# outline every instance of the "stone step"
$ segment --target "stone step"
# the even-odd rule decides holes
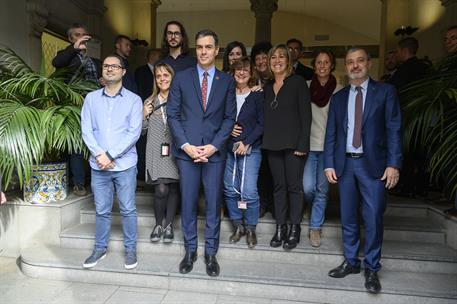
[[[322,238],[322,245],[317,249],[310,246],[306,232],[302,232],[302,238],[296,249],[286,253],[282,248],[273,248],[269,246],[271,234],[257,233],[258,239],[258,244],[255,249],[248,249],[243,237],[238,244],[229,244],[230,232],[221,230],[219,256],[229,258],[255,261],[259,260],[275,262],[279,261],[292,263],[296,261],[301,263],[318,264],[327,264],[329,269],[343,260],[341,239],[329,237],[324,234]],[[420,242],[404,242],[385,240],[383,246],[383,257],[382,261],[384,269],[420,272],[449,273],[457,273],[457,252],[446,245]],[[180,229],[175,229],[175,239],[172,244],[150,243],[149,236],[152,230],[148,227],[138,226],[137,248],[139,253],[162,254],[184,254],[183,237]],[[83,248],[90,249],[94,246],[95,224],[86,223],[68,229],[61,233],[61,247],[79,249]],[[123,251],[123,237],[121,225],[113,225],[111,232],[110,250]],[[203,225],[199,232],[199,251],[204,252],[203,243]],[[363,252],[363,243],[361,247]]]
[[[206,293],[215,293],[246,297],[261,297],[274,299],[323,303],[353,304],[380,303],[400,304],[408,303],[423,304],[428,303],[449,304],[457,302],[457,275],[407,272],[383,270],[379,274],[383,287],[382,291],[377,297],[365,292],[363,274],[351,275],[343,279],[330,278],[327,274],[328,268],[318,264],[306,264],[284,261],[274,263],[259,259],[255,261],[235,259],[228,257],[218,256],[222,274],[214,279],[206,275],[203,257],[199,256],[191,273],[183,275],[178,272],[178,265],[181,259],[181,254],[138,253],[139,266],[132,270],[125,270],[123,264],[123,254],[119,252],[109,252],[106,258],[91,270],[83,270],[81,263],[90,254],[90,250],[53,247],[40,247],[23,250],[21,257],[21,269],[27,275],[33,277],[89,283],[93,282],[128,286],[158,288]]]
[[[387,240],[429,242],[427,243],[445,244],[445,234],[441,228],[439,223],[430,219],[425,220],[419,217],[411,217],[386,215],[384,218],[385,231],[384,232],[384,239]],[[327,237],[341,238],[341,224],[338,216],[330,214],[327,217],[323,227],[323,231]],[[138,225],[152,228],[155,223],[154,214],[152,206],[142,204],[137,206],[138,218]],[[256,230],[260,233],[273,234],[275,230],[275,221],[268,212],[263,218],[259,219],[259,223]],[[81,223],[95,223],[95,210],[93,204],[88,204],[81,209]],[[116,204],[113,208],[112,220],[113,224],[121,224],[121,217]],[[221,230],[228,232],[232,230],[232,226],[228,218],[224,217],[221,222]],[[302,223],[302,231],[308,231],[309,227],[309,220],[305,218]],[[177,216],[174,223],[175,229],[180,229],[181,225],[179,216]],[[204,226],[204,216],[199,216],[199,225]]]
[[[386,215],[397,216],[419,217],[422,218],[426,217],[428,214],[427,205],[421,201],[417,199],[409,198],[405,198],[391,195],[388,199],[388,206],[385,213]],[[151,206],[154,200],[152,190],[153,189],[148,186],[145,190],[136,192],[136,201],[137,205],[147,205]],[[327,205],[327,214],[337,214],[339,211],[339,201],[330,201]],[[204,207],[204,197],[202,194],[200,197],[199,205]],[[117,205],[117,200],[115,197],[115,205]],[[309,209],[309,206],[306,207]]]

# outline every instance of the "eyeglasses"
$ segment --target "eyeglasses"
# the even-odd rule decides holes
[[[270,104],[270,106],[272,110],[274,110],[278,108],[279,104],[276,95],[274,99]]]
[[[182,36],[182,33],[180,32],[176,32],[168,31],[166,32],[167,36],[171,36],[170,37],[174,36],[178,38]]]
[[[122,66],[115,64],[103,64],[102,68],[106,70],[113,69],[111,70],[118,71],[120,69],[122,69]]]

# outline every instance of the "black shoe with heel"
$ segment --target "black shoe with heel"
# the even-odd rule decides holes
[[[288,236],[284,242],[283,247],[286,250],[290,250],[296,248],[296,247],[300,240],[301,228],[300,224],[292,224],[294,225],[290,225],[289,233]]]
[[[273,247],[280,247],[285,240],[287,235],[287,225],[283,224],[281,225],[276,225],[276,230],[274,235],[270,242],[270,246]]]

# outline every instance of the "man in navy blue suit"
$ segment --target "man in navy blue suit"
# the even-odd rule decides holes
[[[227,143],[230,134],[235,121],[236,109],[235,84],[231,76],[216,69],[214,63],[219,50],[217,34],[210,30],[202,30],[196,34],[196,45],[197,65],[176,74],[172,82],[168,101],[167,110],[168,121],[174,140],[172,151],[176,159],[180,174],[182,201],[181,219],[186,253],[179,266],[179,271],[184,274],[190,272],[197,257],[197,205],[200,185],[203,184],[206,201],[205,254],[206,273],[210,276],[219,276],[220,269],[216,257],[219,244],[220,224],[220,214]]]
[[[365,232],[364,258],[365,278],[365,287],[369,293],[379,293],[381,286],[377,273],[381,267],[380,261],[383,236],[383,216],[386,206],[386,188],[390,189],[397,184],[402,157],[401,145],[401,116],[398,98],[394,86],[369,79],[368,72],[372,62],[366,50],[358,48],[348,50],[345,60],[346,69],[350,84],[332,97],[328,118],[325,141],[324,160],[325,173],[329,182],[339,186],[344,255],[345,259],[341,265],[329,271],[329,277],[342,278],[349,274],[360,273],[360,262],[358,254],[360,244],[359,225],[359,210],[362,216]]]

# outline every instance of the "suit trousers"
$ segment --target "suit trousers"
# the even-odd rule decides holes
[[[380,262],[383,237],[383,216],[386,206],[386,192],[384,182],[379,179],[373,178],[368,172],[368,166],[363,158],[354,159],[346,156],[344,171],[338,179],[343,239],[344,255],[350,264],[354,266],[360,265],[358,254],[360,243],[360,229],[359,216],[361,211],[365,231],[364,260],[364,264],[365,268],[376,272],[380,270],[381,266]]]
[[[185,160],[177,158],[177,163],[180,175],[180,185],[182,201],[181,215],[182,227],[186,252],[196,252],[198,245],[197,214],[200,185],[203,184],[206,204],[205,203],[206,214],[205,237],[205,255],[216,255],[219,246],[220,224],[220,217],[223,192],[223,180],[225,165],[225,161],[202,163],[195,163],[189,160]]]
[[[274,186],[274,202],[276,223],[280,225],[286,224],[289,216],[291,224],[300,224],[303,216],[304,201],[303,184],[303,175],[306,157],[299,157],[294,154],[294,150],[288,149],[287,150],[275,151],[268,150],[268,160],[271,170]]]

